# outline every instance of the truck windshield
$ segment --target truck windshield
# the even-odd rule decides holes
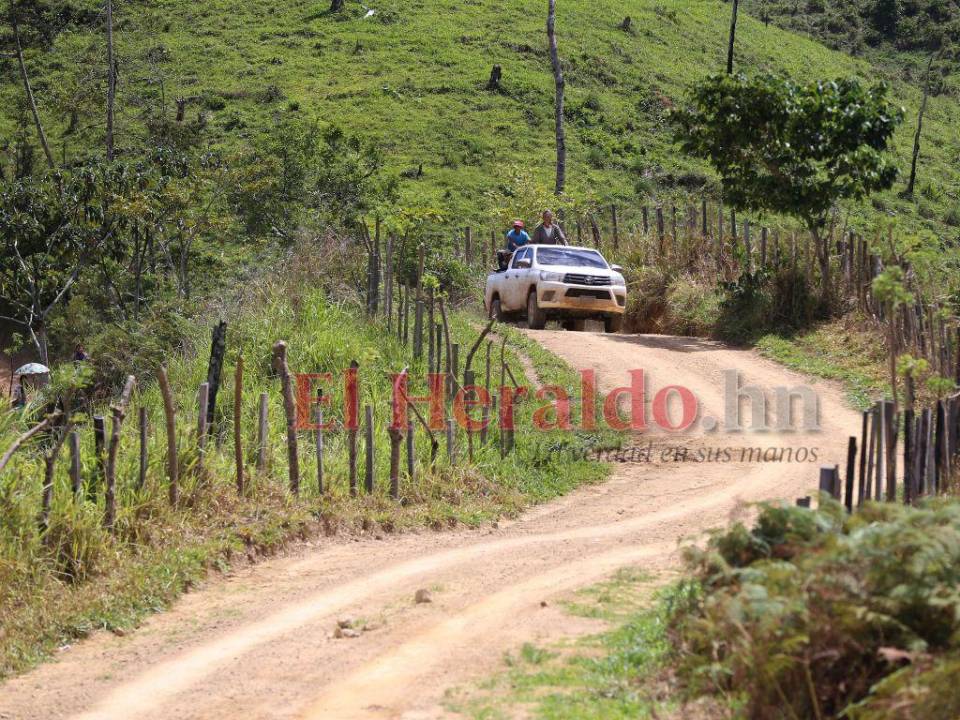
[[[537,253],[538,263],[543,266],[564,266],[608,269],[608,265],[600,254],[594,251],[558,247],[554,248],[538,248]]]

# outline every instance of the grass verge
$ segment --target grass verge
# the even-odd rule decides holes
[[[114,532],[103,529],[103,489],[97,475],[89,417],[80,417],[83,496],[77,501],[71,492],[66,458],[62,458],[55,475],[50,530],[41,533],[36,520],[41,501],[44,438],[21,450],[0,480],[0,678],[16,674],[45,659],[57,648],[100,628],[120,632],[137,624],[148,613],[160,610],[210,571],[273,553],[290,542],[319,534],[385,532],[482,524],[605,478],[608,468],[553,449],[614,440],[611,436],[582,436],[564,432],[517,432],[517,451],[501,459],[496,428],[486,446],[475,441],[474,462],[468,463],[465,431],[456,432],[457,461],[451,461],[443,450],[432,468],[427,437],[418,430],[415,479],[402,475],[400,503],[390,499],[388,489],[391,373],[410,366],[412,395],[426,395],[425,366],[381,321],[365,322],[355,308],[334,304],[302,278],[295,282],[261,289],[253,306],[237,311],[229,326],[227,359],[212,438],[200,463],[195,426],[196,387],[206,378],[206,330],[198,331],[186,350],[169,359],[168,368],[177,408],[182,502],[175,510],[168,506],[162,404],[153,379],[144,377],[131,405],[147,409],[149,464],[145,486],[137,488],[137,429],[135,419],[124,424],[118,460],[118,515]],[[327,419],[342,420],[343,384],[339,376],[352,359],[361,363],[360,403],[374,407],[374,492],[353,497],[349,492],[346,433],[334,429],[325,437],[325,493],[316,487],[317,465],[313,433],[300,433],[301,493],[295,497],[288,490],[284,418],[278,383],[270,367],[270,348],[277,339],[288,339],[291,370],[336,375],[324,388],[332,401]],[[233,455],[233,368],[241,351],[246,364],[242,421],[248,492],[237,496]],[[261,392],[268,394],[269,418],[266,471],[255,471],[257,399]],[[542,380],[572,385],[574,370],[543,352],[530,358]],[[453,340],[468,349],[477,336],[467,315],[453,315]],[[7,416],[0,426],[0,446],[5,447],[30,423],[31,418]],[[537,401],[525,401],[517,407],[517,426],[530,429]],[[504,351],[514,364],[519,362],[510,340]],[[360,483],[364,481],[361,443]]]
[[[461,691],[448,698],[448,707],[477,720],[492,720],[516,716],[517,709],[522,709],[527,717],[543,720],[602,720],[657,718],[672,715],[677,709],[677,703],[671,699],[670,681],[665,673],[671,647],[666,630],[671,608],[676,601],[674,588],[654,592],[655,579],[636,569],[626,568],[607,581],[580,591],[563,606],[574,616],[602,621],[610,628],[587,636],[542,647],[529,643],[503,658],[507,668],[473,690]]]
[[[876,333],[857,329],[849,319],[839,319],[790,336],[771,334],[759,338],[755,345],[763,355],[801,373],[841,382],[846,390],[851,404],[858,409],[867,409],[877,397],[883,395],[887,382],[885,371],[885,350]]]

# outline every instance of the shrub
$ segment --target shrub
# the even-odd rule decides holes
[[[625,316],[625,324],[628,332],[654,333],[662,331],[664,315],[667,311],[667,295],[669,288],[669,280],[663,270],[652,266],[640,266],[628,279],[629,284],[628,303]]]
[[[692,276],[683,276],[670,285],[666,297],[668,307],[665,330],[674,334],[705,336],[712,335],[719,319],[721,298],[716,289],[705,284]]]
[[[691,691],[740,692],[749,718],[814,717],[846,717],[857,718],[922,717],[929,720],[956,718],[960,696],[955,683],[947,680],[957,670],[960,653],[960,604],[956,589],[960,580],[960,502],[937,501],[918,509],[890,504],[869,507],[848,517],[839,505],[825,499],[819,512],[787,506],[764,506],[752,530],[740,524],[711,538],[705,550],[688,549],[687,556],[701,589],[674,613],[670,626],[678,651],[680,671]]]
[[[720,311],[717,323],[717,333],[721,338],[735,342],[746,342],[762,332],[769,322],[771,303],[767,282],[767,273],[763,271],[744,271],[737,280],[729,282],[721,282],[718,287],[721,294]]]

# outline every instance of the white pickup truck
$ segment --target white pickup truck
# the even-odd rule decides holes
[[[528,245],[517,249],[505,270],[489,274],[486,284],[485,303],[488,316],[506,322],[523,316],[531,329],[542,329],[548,320],[557,320],[568,330],[583,330],[585,319],[603,320],[606,333],[620,333],[626,305],[627,291],[621,267],[609,265],[598,251],[590,248],[550,245]]]

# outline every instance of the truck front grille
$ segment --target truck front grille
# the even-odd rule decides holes
[[[571,273],[567,273],[564,278],[564,284],[592,286],[611,286],[611,279],[608,277]]]

